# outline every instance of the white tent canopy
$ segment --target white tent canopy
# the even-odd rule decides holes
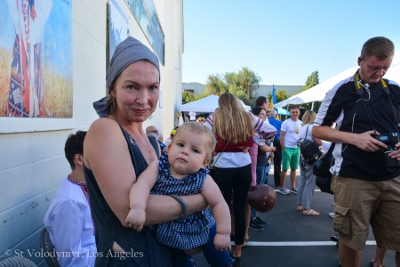
[[[279,102],[274,105],[275,108],[279,108],[284,107],[290,104],[292,105],[296,104],[300,104],[317,101],[322,101],[325,96],[327,91],[329,90],[336,84],[342,80],[354,74],[358,67],[354,67],[343,72],[307,90],[293,96],[283,101]]]
[[[217,107],[218,109],[218,102],[219,96],[214,95],[210,95],[206,97],[196,101],[191,102],[181,105],[180,110],[182,112],[191,112],[206,113],[210,113],[214,112]]]
[[[274,105],[275,108],[279,108],[284,107],[290,104],[292,105],[313,102],[318,101],[322,101],[328,91],[335,85],[341,81],[351,76],[355,73],[358,68],[358,66],[349,69],[305,91],[295,95],[283,101],[279,102]],[[400,55],[394,59],[391,66],[386,74],[384,78],[395,81],[400,84]]]
[[[196,101],[190,102],[180,106],[180,112],[186,112],[207,113],[213,113],[219,106],[218,102],[219,96],[214,95],[210,95],[206,97]],[[251,110],[251,107],[246,105],[240,100],[239,100],[247,110]]]

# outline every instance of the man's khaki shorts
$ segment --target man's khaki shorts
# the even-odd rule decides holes
[[[400,251],[400,176],[390,180],[374,182],[332,175],[331,189],[334,193],[335,198],[334,211],[335,209],[334,224],[334,230],[340,233],[340,242],[350,248],[360,251],[364,248],[369,232],[369,225],[371,224],[378,247],[398,251]]]

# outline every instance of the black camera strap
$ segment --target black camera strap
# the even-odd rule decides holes
[[[369,120],[376,134],[376,130],[371,118],[371,116],[368,109],[367,110],[365,102],[362,98],[364,91],[364,87],[366,87],[367,86],[362,83],[362,79],[360,79],[359,69],[355,72],[354,77],[354,82],[357,94],[360,96],[360,101],[362,101],[367,114]],[[393,108],[393,105],[389,96],[390,92],[386,82],[382,79],[380,79],[380,83],[385,94],[388,96],[392,106]],[[368,104],[372,102],[374,100],[371,100]]]

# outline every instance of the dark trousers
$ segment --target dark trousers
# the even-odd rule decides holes
[[[233,168],[215,168],[214,175],[214,180],[219,187],[223,196],[229,207],[231,207],[231,200],[233,200],[233,211],[235,227],[235,245],[242,245],[244,242],[244,236],[247,228],[245,216],[245,210],[247,201],[247,197],[251,182],[252,176],[251,164],[248,165],[243,167]]]
[[[273,158],[274,164],[274,182],[276,187],[279,186],[280,186],[281,166],[282,158],[282,148],[279,140],[275,140],[273,141],[273,145],[276,149],[276,151],[274,153],[274,160]]]

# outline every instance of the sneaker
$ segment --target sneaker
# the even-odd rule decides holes
[[[241,257],[237,257],[233,256],[233,253],[232,256],[231,256],[233,260],[232,267],[242,267]]]
[[[254,231],[259,232],[263,231],[263,228],[257,224],[255,224],[252,220],[249,225],[249,229],[253,230]]]
[[[328,214],[329,217],[334,218],[334,212],[332,212]]]
[[[339,240],[339,234],[336,233],[336,234],[330,237],[330,240],[336,242],[340,241]]]
[[[278,190],[278,192],[284,195],[286,195],[290,194],[290,190],[289,190],[285,188],[280,188],[282,189]]]
[[[290,191],[292,193],[297,194],[298,192],[297,188],[293,187],[295,188],[291,188]]]
[[[260,227],[264,227],[268,225],[269,224],[265,221],[261,220],[261,218],[257,216],[253,221],[252,219],[252,222],[260,226]]]

